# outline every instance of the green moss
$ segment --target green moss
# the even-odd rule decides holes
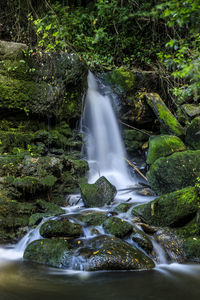
[[[198,193],[194,187],[188,187],[181,190],[168,194],[158,197],[155,200],[143,205],[137,207],[132,210],[132,215],[138,215],[143,217],[147,223],[157,226],[169,226],[173,227],[182,226],[192,219],[198,210],[200,203],[200,201]]]
[[[93,213],[90,213],[79,216],[78,217],[77,219],[81,221],[82,222],[86,223],[88,227],[89,226],[91,225],[94,226],[98,226],[102,224],[106,219],[107,217],[105,213],[95,212],[96,213],[92,212]]]
[[[81,225],[70,222],[68,219],[62,219],[58,220],[51,220],[44,222],[40,228],[40,232],[41,236],[48,238],[51,237],[76,237],[81,235],[82,231],[82,227]]]
[[[158,158],[172,154],[174,152],[182,151],[186,150],[186,148],[184,144],[178,137],[170,135],[161,135],[159,136],[151,136],[149,140],[149,147],[147,157],[147,163],[150,164],[154,163]]]
[[[183,242],[183,250],[188,260],[190,260],[200,262],[200,238],[198,237],[191,237],[187,239]]]
[[[126,203],[122,203],[120,204],[116,207],[115,207],[114,211],[116,212],[123,213],[127,212],[132,205],[133,204]]]
[[[186,134],[186,143],[194,149],[200,149],[200,117],[196,117],[196,118],[192,120],[191,124],[187,127]]]
[[[187,150],[189,151],[178,152],[171,155],[167,157],[162,157],[156,160],[151,166],[149,170],[146,175],[151,186],[153,190],[154,190],[159,194],[167,193],[189,186],[195,185],[196,179],[200,173],[200,150],[193,151]]]
[[[115,217],[111,217],[104,221],[103,226],[105,230],[109,233],[114,235],[117,237],[122,238],[126,236],[128,234],[133,230],[133,228],[131,224],[119,218]]]
[[[20,148],[27,149],[27,144],[28,146],[31,142],[33,135],[34,134],[14,131],[4,131],[0,130],[0,153],[9,152],[10,152],[14,149],[12,148]]]

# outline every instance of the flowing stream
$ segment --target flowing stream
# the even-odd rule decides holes
[[[200,266],[190,265],[168,264],[165,252],[161,246],[151,237],[153,245],[159,261],[155,269],[147,272],[123,272],[99,272],[95,273],[80,272],[84,267],[84,261],[76,259],[72,262],[70,270],[59,270],[38,265],[33,265],[23,261],[23,252],[29,243],[40,238],[39,228],[43,222],[51,218],[46,218],[33,230],[29,231],[26,235],[17,245],[0,247],[0,300],[9,300],[42,299],[66,299],[66,295],[75,299],[109,299],[124,300],[131,299],[140,300],[149,299],[164,300],[170,298],[176,300],[184,298],[195,300],[199,299],[200,291],[199,287],[200,271]],[[72,195],[68,200],[68,204],[65,208],[65,215],[73,219],[78,215],[88,211],[100,211],[112,215],[116,206],[123,202],[130,204],[129,210],[125,213],[119,213],[118,217],[134,225],[131,214],[131,209],[138,204],[150,201],[152,197],[139,196],[136,192],[127,189],[131,186],[135,186],[138,182],[137,176],[131,173],[125,161],[126,153],[115,113],[116,107],[115,98],[111,91],[105,87],[95,78],[93,74],[89,72],[88,79],[88,87],[82,121],[82,131],[86,138],[85,142],[87,157],[90,169],[88,182],[93,183],[101,176],[105,176],[117,188],[118,192],[112,204],[106,207],[86,209],[80,199],[80,195]],[[105,234],[103,226],[83,226],[83,237],[89,238],[99,234]],[[130,238],[126,241],[134,244]]]

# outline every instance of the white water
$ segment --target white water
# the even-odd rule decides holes
[[[92,183],[96,181],[100,176],[104,176],[114,185],[119,189],[120,188],[132,185],[136,182],[134,180],[130,175],[124,158],[126,157],[123,141],[121,137],[120,132],[116,118],[109,95],[103,95],[100,93],[96,79],[90,71],[88,77],[88,91],[86,97],[86,102],[83,117],[84,130],[87,136],[87,153],[90,170],[89,175],[89,182]]]

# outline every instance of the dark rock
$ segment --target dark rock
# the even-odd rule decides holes
[[[116,188],[103,176],[102,176],[93,184],[80,184],[80,188],[82,197],[85,205],[87,207],[100,207],[106,204],[110,204],[110,203],[114,198],[116,194]]]
[[[122,238],[126,236],[128,234],[133,230],[133,226],[129,223],[119,218],[115,217],[111,217],[104,221],[103,226],[106,231],[111,234],[116,236],[117,237]]]
[[[132,214],[142,216],[147,223],[157,226],[169,226],[173,227],[182,226],[192,219],[197,211],[199,206],[200,201],[198,193],[194,187],[188,187],[181,190],[168,194],[159,197],[152,201],[148,203],[137,207],[132,210]]]
[[[127,152],[130,153],[131,153],[137,150],[141,150],[144,143],[148,141],[149,135],[148,133],[146,134],[140,131],[139,131],[132,129],[126,129],[123,131],[124,137],[124,141],[126,148]]]
[[[181,189],[185,187],[194,185],[196,183],[196,179],[199,175],[200,171],[200,150],[193,151],[187,150],[189,151],[179,152],[175,153],[167,157],[163,157],[156,160],[151,166],[149,170],[146,175],[149,182],[153,190],[155,190],[158,194],[162,194],[172,192]]]
[[[181,106],[185,113],[190,117],[195,117],[199,115],[200,115],[200,106],[198,105],[192,104],[186,103],[188,104],[184,104]]]
[[[140,227],[141,226],[145,233],[149,234],[153,234],[157,232],[158,230],[158,228],[148,225],[150,224],[143,223],[139,223]]]
[[[151,136],[149,140],[149,147],[147,157],[147,163],[150,164],[154,163],[158,158],[167,156],[175,152],[183,151],[187,149],[186,148],[184,144],[178,137],[170,135],[161,135],[159,136]]]
[[[115,207],[114,212],[123,213],[127,212],[130,208],[132,205],[133,204],[127,203],[120,203],[119,205]]]
[[[191,124],[187,127],[186,133],[186,137],[185,139],[187,144],[189,145],[194,149],[200,149],[200,117],[196,117],[196,118],[192,120]]]
[[[184,241],[183,244],[183,250],[186,257],[189,261],[194,261],[199,263],[200,261],[200,238],[198,237],[190,237]]]
[[[40,233],[42,237],[50,238],[53,237],[76,237],[81,235],[82,231],[82,227],[81,225],[70,222],[68,219],[61,219],[59,220],[51,220],[44,222],[40,228]]]
[[[103,235],[104,236],[99,236],[85,241],[85,247],[93,250],[89,252],[89,256],[87,251],[87,257],[83,256],[85,262],[81,265],[84,270],[88,271],[111,270],[144,270],[153,268],[154,264],[152,260],[137,249],[133,246],[117,238]],[[81,255],[81,252],[78,252],[77,255]]]
[[[139,230],[135,230],[133,234],[131,236],[132,240],[138,244],[138,246],[142,248],[145,252],[150,253],[152,252],[153,248],[153,246],[151,241],[148,237],[143,231]]]
[[[27,260],[38,263],[43,264],[45,264],[54,267],[61,268],[65,268],[69,267],[72,259],[72,251],[70,246],[66,240],[56,239],[42,239],[34,241],[30,244],[29,244],[25,250],[24,255],[24,259]]]

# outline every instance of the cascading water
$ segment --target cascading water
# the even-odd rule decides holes
[[[96,181],[100,176],[104,176],[113,184],[118,188],[125,187],[135,183],[133,177],[132,179],[126,166],[125,157],[125,151],[123,141],[121,137],[119,128],[109,95],[101,95],[95,76],[89,71],[88,78],[88,91],[86,97],[86,102],[82,122],[84,131],[87,136],[87,153],[90,170],[89,177],[89,182],[92,183]]]

